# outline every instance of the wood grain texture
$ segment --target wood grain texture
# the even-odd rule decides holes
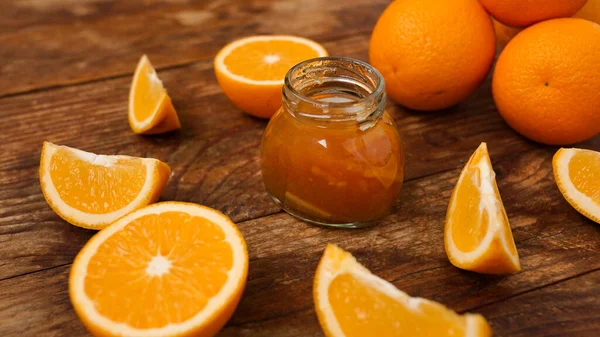
[[[312,309],[312,278],[325,244],[331,242],[349,250],[372,271],[411,295],[433,299],[461,312],[509,301],[531,291],[600,268],[600,228],[571,208],[558,191],[552,177],[551,163],[552,149],[529,151],[494,162],[500,191],[503,196],[524,271],[510,276],[488,276],[462,271],[450,265],[443,250],[443,223],[448,200],[460,170],[452,170],[408,182],[395,212],[373,228],[349,231],[310,226],[282,213],[242,222],[238,224],[247,241],[250,257],[249,278],[244,296],[234,316],[223,332],[222,336],[322,336]],[[66,291],[69,265],[0,281],[0,303],[5,303],[5,308],[0,307],[0,321],[19,322],[5,327],[6,331],[24,336],[52,335],[52,331],[75,331],[85,335],[70,306]],[[545,300],[533,304],[529,312],[552,310]],[[499,324],[489,317],[501,336],[504,316],[498,315]],[[585,308],[587,302],[581,302],[581,308]],[[571,283],[574,290],[578,283]],[[571,305],[580,305],[573,300]]]
[[[89,336],[71,308],[68,296],[68,272],[74,257],[94,232],[69,225],[52,212],[41,194],[37,173],[42,140],[46,140],[102,154],[123,154],[157,158],[169,163],[174,172],[161,200],[191,201],[219,209],[237,222],[247,241],[251,260],[247,288],[237,311],[220,336],[322,336],[312,305],[312,277],[326,243],[333,242],[352,252],[366,267],[411,295],[434,299],[460,312],[477,311],[489,318],[497,336],[596,336],[599,329],[600,227],[576,212],[561,196],[552,177],[551,158],[556,149],[529,142],[506,126],[494,108],[489,77],[473,96],[454,108],[432,113],[411,112],[389,102],[388,110],[398,124],[406,150],[406,184],[394,212],[373,228],[348,231],[309,226],[279,211],[263,188],[259,162],[260,140],[266,122],[242,114],[222,93],[213,74],[212,59],[217,50],[235,38],[256,34],[294,34],[308,37],[324,44],[331,54],[367,60],[369,33],[388,0],[227,1],[179,0],[21,0],[0,2],[0,226],[0,336]],[[487,142],[524,270],[511,276],[485,276],[462,271],[450,265],[443,250],[442,233],[447,203],[462,166],[482,140]],[[132,73],[141,54],[147,53],[171,95],[183,125],[182,131],[151,137],[133,135],[127,123],[127,97]],[[600,151],[600,136],[575,146]]]
[[[88,0],[84,1],[64,0],[24,0],[20,1],[1,1],[0,9],[0,96],[42,88],[65,85],[117,76],[128,75],[141,55],[146,53],[157,68],[169,67],[212,58],[227,42],[244,36],[258,34],[286,34],[299,35],[325,42],[336,38],[369,32],[389,0],[354,0],[351,4],[344,0],[273,1],[269,0],[235,1],[220,0],[216,1],[150,1]]]
[[[515,337],[525,337],[537,335],[554,336],[597,337],[600,331],[600,304],[600,270],[571,279],[491,305],[479,309],[479,312],[489,318],[498,336]]]
[[[259,159],[261,134],[267,122],[247,116],[234,107],[221,92],[214,76],[211,60],[159,72],[171,95],[183,125],[182,131],[153,137],[144,137],[133,134],[128,126],[126,105],[130,79],[124,77],[0,99],[0,128],[7,131],[0,133],[3,155],[0,159],[0,242],[29,242],[24,248],[19,245],[0,245],[0,279],[68,263],[73,259],[79,248],[94,232],[71,227],[50,210],[41,194],[37,173],[41,143],[45,140],[103,154],[120,154],[158,158],[172,166],[174,173],[161,199],[196,202],[221,210],[237,222],[279,212],[263,188]],[[390,103],[388,109],[396,121],[403,137],[406,150],[406,179],[410,180],[462,166],[481,141],[488,142],[492,158],[497,160],[512,154],[538,147],[509,129],[495,111],[488,81],[468,100],[450,110],[433,113],[419,113],[408,111]],[[346,55],[366,60],[369,35],[359,35],[326,43],[326,47],[335,55]],[[591,148],[600,147],[600,137],[580,146]]]

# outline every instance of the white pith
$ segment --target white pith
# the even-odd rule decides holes
[[[362,283],[385,294],[401,303],[406,307],[414,311],[420,311],[420,305],[423,303],[429,303],[441,306],[442,305],[423,298],[411,297],[397,288],[392,284],[384,280],[373,274],[356,260],[352,255],[347,254],[341,262],[336,262],[323,258],[316,276],[317,280],[318,304],[319,310],[322,314],[327,325],[327,329],[334,337],[346,337],[337,320],[329,301],[328,290],[331,283],[336,277],[342,274],[349,274],[353,276]],[[476,337],[479,325],[477,323],[477,315],[466,314],[465,337]]]
[[[234,50],[241,46],[251,42],[281,40],[290,41],[308,46],[316,52],[318,57],[323,57],[328,55],[327,51],[321,46],[315,42],[304,38],[294,36],[282,35],[271,35],[267,36],[255,36],[239,39],[225,46],[217,55],[215,59],[216,67],[226,76],[240,82],[257,85],[284,85],[284,79],[278,80],[270,80],[260,81],[247,78],[243,76],[232,73],[224,62],[225,58]]]
[[[166,257],[161,255],[156,255],[150,261],[146,269],[147,276],[160,276],[168,273],[172,266],[172,262]]]
[[[142,337],[174,336],[183,334],[208,322],[221,309],[223,305],[228,303],[238,294],[244,273],[247,269],[247,255],[243,239],[232,222],[225,216],[209,208],[193,204],[163,202],[140,209],[125,216],[93,237],[79,254],[73,266],[70,283],[72,300],[83,316],[92,324],[108,331],[113,335],[121,336]],[[185,322],[174,324],[169,324],[161,328],[139,329],[130,326],[124,323],[117,323],[103,316],[96,310],[93,302],[84,291],[84,283],[87,267],[91,259],[105,240],[122,229],[134,219],[150,214],[157,214],[174,211],[187,213],[193,216],[202,217],[220,226],[225,235],[225,240],[230,244],[233,254],[233,265],[229,271],[227,280],[221,289],[207,304],[200,312]]]
[[[578,190],[572,182],[569,175],[569,164],[574,155],[579,151],[590,151],[586,150],[571,148],[573,149],[561,149],[555,164],[554,167],[556,176],[560,187],[562,187],[562,191],[565,195],[566,199],[572,204],[576,204],[576,208],[580,208],[589,214],[583,214],[588,217],[595,218],[594,221],[600,221],[600,204],[597,203],[592,199]]]
[[[156,118],[163,101],[166,97],[166,91],[153,66],[151,65],[149,60],[146,55],[143,55],[138,64],[135,71],[130,90],[128,106],[129,108],[129,118],[136,126],[140,130],[147,130],[156,124]],[[134,105],[136,92],[135,85],[138,81],[139,76],[148,76],[152,85],[158,86],[162,92],[162,95],[152,113],[146,119],[141,121],[136,118],[134,113]],[[151,70],[150,73],[143,72],[142,70],[147,63]]]
[[[505,256],[508,256],[514,266],[519,266],[519,261],[518,254],[511,253],[505,238],[502,232],[505,226],[509,226],[509,224],[504,224],[504,219],[501,215],[501,201],[497,198],[493,184],[495,180],[495,174],[487,157],[482,156],[479,162],[474,165],[478,168],[480,186],[479,184],[481,198],[479,205],[480,219],[485,211],[488,215],[488,223],[487,232],[477,248],[469,252],[462,251],[455,244],[452,233],[452,217],[449,216],[445,231],[447,246],[453,258],[460,264],[468,264],[477,260],[490,249],[490,245],[495,241],[500,242],[502,248]],[[458,192],[459,187],[469,171],[465,168],[470,164],[470,160],[462,171],[453,194],[452,199],[456,202],[455,196]],[[457,206],[455,202],[448,211],[448,214],[452,214]],[[480,150],[482,146],[487,146],[482,144],[476,152]]]
[[[44,190],[48,197],[52,202],[53,206],[57,208],[63,216],[69,219],[85,219],[85,224],[91,227],[105,225],[136,209],[146,201],[153,188],[155,182],[154,173],[157,169],[159,161],[155,159],[147,158],[137,158],[126,156],[103,156],[64,146],[60,146],[45,142],[42,161],[45,166],[43,170],[44,173],[41,179]],[[98,166],[111,167],[120,159],[133,160],[131,159],[140,160],[146,169],[146,179],[136,198],[124,207],[111,213],[99,214],[87,213],[72,207],[63,201],[55,187],[50,174],[50,170],[49,166],[53,155],[60,148],[66,149],[71,153],[82,160]]]

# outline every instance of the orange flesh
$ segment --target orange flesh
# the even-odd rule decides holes
[[[401,188],[403,179],[404,156],[399,137],[392,119],[386,112],[378,123],[365,131],[361,131],[356,125],[338,121],[326,126],[305,118],[300,120],[283,109],[272,118],[264,134],[262,152],[262,172],[267,191],[288,209],[306,218],[319,221],[342,223],[373,220],[384,216],[395,203]]]
[[[306,45],[287,40],[274,40],[270,41],[258,41],[250,42],[235,49],[227,56],[225,57],[224,62],[231,73],[242,76],[246,78],[258,81],[264,81],[273,80],[278,81],[283,80],[287,72],[292,66],[305,60],[320,56],[315,50]],[[265,60],[272,60],[274,63],[265,62]]]
[[[569,163],[569,175],[571,181],[577,190],[589,197],[596,203],[600,204],[600,157],[597,153],[583,152],[577,152],[571,159]]]
[[[66,149],[58,148],[52,158],[50,164],[50,174],[53,183],[60,197],[67,205],[87,213],[96,214],[104,214],[121,209],[127,205],[138,196],[146,180],[146,167],[142,164],[141,160],[121,159],[114,160],[105,156],[96,156],[95,158],[103,158],[108,161],[105,165],[96,165],[84,160]]]
[[[167,212],[159,214],[150,214],[136,219],[102,243],[97,252],[90,260],[85,281],[85,294],[94,302],[95,308],[100,314],[116,322],[121,322],[140,329],[163,327],[170,323],[178,323],[188,320],[205,307],[210,299],[219,292],[227,280],[229,271],[233,264],[233,252],[221,228],[206,219],[179,212]],[[148,273],[149,264],[158,256],[170,262],[170,266],[166,272],[159,275]]]
[[[135,89],[133,109],[133,114],[136,120],[141,122],[151,117],[161,101],[166,94],[165,90],[149,60],[143,64],[136,82],[134,83]]]
[[[491,163],[488,156],[487,150],[481,150],[476,152],[470,160],[467,169],[468,171],[464,177],[459,187],[454,201],[456,205],[451,215],[453,241],[458,249],[465,252],[470,252],[476,249],[480,244],[484,238],[490,225],[497,226],[497,224],[490,224],[490,219],[489,210],[484,207],[480,210],[481,197],[482,174],[478,165],[480,161],[485,160],[491,169]],[[511,254],[516,254],[516,247],[509,226],[508,218],[501,202],[501,198],[499,194],[495,179],[490,182],[493,188],[496,199],[495,205],[496,219],[502,222],[500,226],[500,234],[503,235],[508,249]]]
[[[346,337],[379,336],[377,337],[408,336],[465,336],[465,318],[454,313],[440,305],[432,302],[421,302],[417,310],[412,310],[393,298],[371,286],[367,286],[350,274],[345,273],[337,276],[330,284],[328,294],[332,309]]]
[[[469,162],[468,171],[463,178],[458,190],[454,201],[456,205],[451,215],[452,229],[452,236],[457,248],[465,252],[470,252],[477,248],[480,244],[488,230],[489,215],[485,209],[481,213],[479,207],[481,198],[480,193],[480,176],[479,168],[476,166],[480,160],[485,160],[484,156],[487,155],[482,151],[478,151]],[[471,235],[463,235],[468,232]]]

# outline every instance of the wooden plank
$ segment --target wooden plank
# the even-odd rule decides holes
[[[312,307],[312,277],[325,244],[331,241],[349,250],[368,268],[413,296],[431,298],[462,312],[500,301],[600,268],[600,227],[582,216],[569,206],[555,186],[550,165],[553,149],[541,149],[523,153],[494,162],[500,190],[505,203],[524,271],[510,276],[488,276],[462,271],[450,265],[443,250],[443,223],[448,200],[459,173],[459,169],[429,176],[408,182],[396,211],[373,228],[361,230],[338,230],[312,226],[300,222],[283,213],[243,222],[239,226],[247,241],[250,255],[249,277],[244,297],[222,336],[262,336],[266,335],[289,336],[321,336]],[[66,292],[68,265],[0,281],[0,322],[8,322],[3,335],[39,336],[68,334],[75,330],[77,336],[83,330],[69,305]],[[548,301],[531,301],[529,313],[544,312],[549,309]],[[572,297],[598,296],[583,290]],[[501,315],[509,315],[512,307],[508,306]],[[504,325],[495,325],[499,334]],[[532,337],[545,335],[541,330]],[[582,301],[583,309],[592,310]]]
[[[0,96],[54,86],[58,86],[130,74],[141,55],[146,52],[156,67],[163,68],[212,58],[220,48],[233,39],[254,34],[289,34],[303,36],[324,42],[343,36],[350,36],[370,31],[389,0],[358,0],[350,2],[342,0],[300,2],[291,0],[276,1],[260,0],[172,2],[162,1],[104,1],[90,0],[82,2],[69,0],[47,1],[3,1],[0,7]]]
[[[257,157],[261,131],[265,123],[239,113],[221,94],[212,74],[209,61],[190,66],[161,73],[174,98],[185,127],[182,132],[158,137],[138,137],[129,132],[125,115],[128,80],[118,79],[1,100],[4,113],[0,115],[0,123],[8,132],[0,134],[4,155],[0,165],[0,184],[4,193],[1,223],[5,242],[37,242],[26,251],[20,249],[21,244],[6,245],[3,264],[17,267],[4,269],[4,277],[67,263],[72,259],[74,252],[65,242],[83,243],[91,234],[68,226],[49,210],[39,192],[37,175],[38,149],[42,140],[46,139],[102,153],[116,153],[157,157],[167,161],[175,168],[176,176],[163,195],[166,200],[182,200],[203,203],[224,211],[237,222],[277,211],[262,188]],[[491,108],[490,98],[486,94],[489,85],[483,87],[474,97],[452,111],[435,114],[412,114],[391,105],[391,112],[397,119],[407,144],[407,178],[412,178],[459,166],[481,139],[489,140],[494,158],[534,146],[509,130]],[[365,35],[330,43],[329,48],[343,54],[365,59]],[[471,112],[484,107],[488,108],[477,114]],[[592,141],[589,146],[599,143]]]
[[[499,337],[560,336],[597,337],[600,330],[600,290],[600,270],[531,292],[481,308],[477,310],[488,318]]]
[[[174,174],[163,195],[163,199],[197,202],[223,211],[237,222],[278,212],[263,188],[259,162],[260,140],[266,122],[249,117],[235,108],[221,92],[213,74],[211,61],[205,61],[159,73],[173,99],[183,124],[181,132],[151,137],[137,136],[129,130],[126,114],[130,78],[121,78],[0,99],[0,129],[7,131],[0,133],[3,155],[0,159],[0,242],[11,243],[0,245],[0,279],[72,262],[77,249],[94,233],[69,226],[53,213],[42,198],[37,175],[41,142],[46,140],[98,153],[155,157],[165,161],[174,169]],[[494,160],[539,146],[519,136],[507,127],[495,111],[489,91],[489,80],[475,95],[462,104],[450,110],[436,113],[417,113],[406,111],[393,104],[388,104],[389,110],[396,120],[405,142],[406,154],[406,180],[412,179],[462,166],[481,141],[487,140]],[[334,54],[367,59],[368,34],[330,42],[325,45]],[[600,148],[600,136],[582,147]]]

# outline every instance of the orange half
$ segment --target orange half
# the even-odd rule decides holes
[[[137,65],[132,82],[129,95],[129,109],[128,116],[130,127],[135,133],[146,134],[156,134],[163,133],[175,130],[181,127],[179,119],[168,94],[157,74],[146,55],[143,55]]]
[[[240,232],[228,217],[215,210],[195,204],[176,202],[162,202],[140,209],[125,216],[93,237],[78,254],[72,267],[69,282],[69,290],[71,301],[77,314],[87,328],[96,336],[164,337],[169,336],[213,336],[223,327],[234,311],[244,289],[248,268],[248,256],[245,242]]]
[[[215,73],[220,86],[227,97],[240,109],[252,115],[262,118],[269,118],[281,107],[282,95],[281,91],[287,71],[295,65],[303,61],[313,58],[327,56],[327,52],[323,46],[311,40],[295,36],[281,35],[267,35],[263,36],[251,36],[234,41],[222,48],[215,57],[214,64]]]

